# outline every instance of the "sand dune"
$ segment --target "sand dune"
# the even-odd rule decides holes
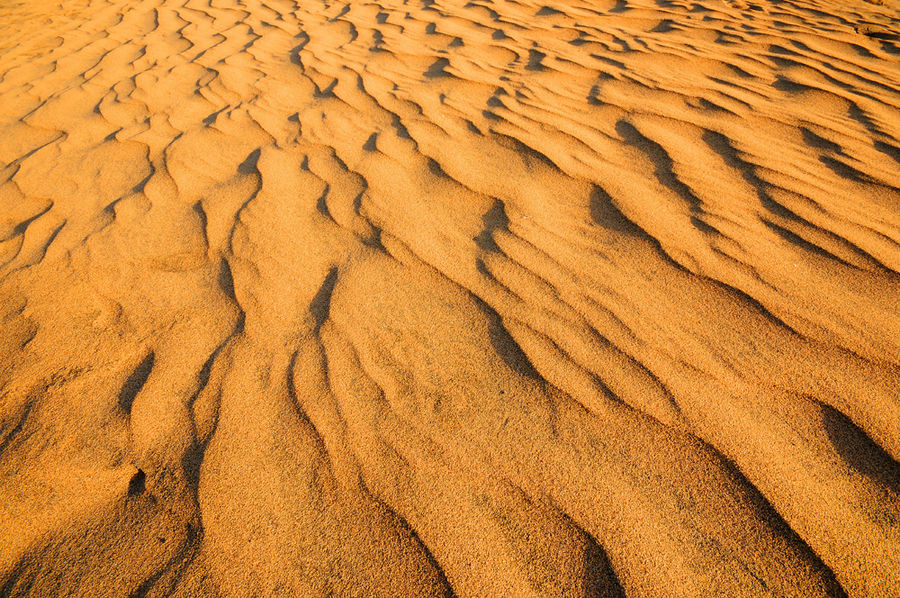
[[[272,0],[12,0],[0,3],[0,596],[839,596],[900,597],[900,45],[898,1],[826,0],[381,0],[374,2]]]

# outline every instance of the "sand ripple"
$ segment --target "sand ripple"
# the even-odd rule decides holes
[[[0,596],[684,596],[900,596],[900,45],[897,1],[781,0],[381,0],[374,2],[274,0],[31,0],[0,3]]]

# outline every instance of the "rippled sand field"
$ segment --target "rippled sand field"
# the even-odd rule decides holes
[[[899,0],[468,0],[0,0],[0,596],[355,596],[898,597],[900,593],[900,37]]]

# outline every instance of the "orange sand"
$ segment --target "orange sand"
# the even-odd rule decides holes
[[[0,0],[0,596],[625,596],[630,597],[900,596],[900,37],[900,0],[483,0],[126,0]]]

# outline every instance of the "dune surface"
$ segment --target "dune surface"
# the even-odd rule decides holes
[[[897,0],[308,0],[0,0],[0,596],[315,596],[900,597],[900,8]]]

